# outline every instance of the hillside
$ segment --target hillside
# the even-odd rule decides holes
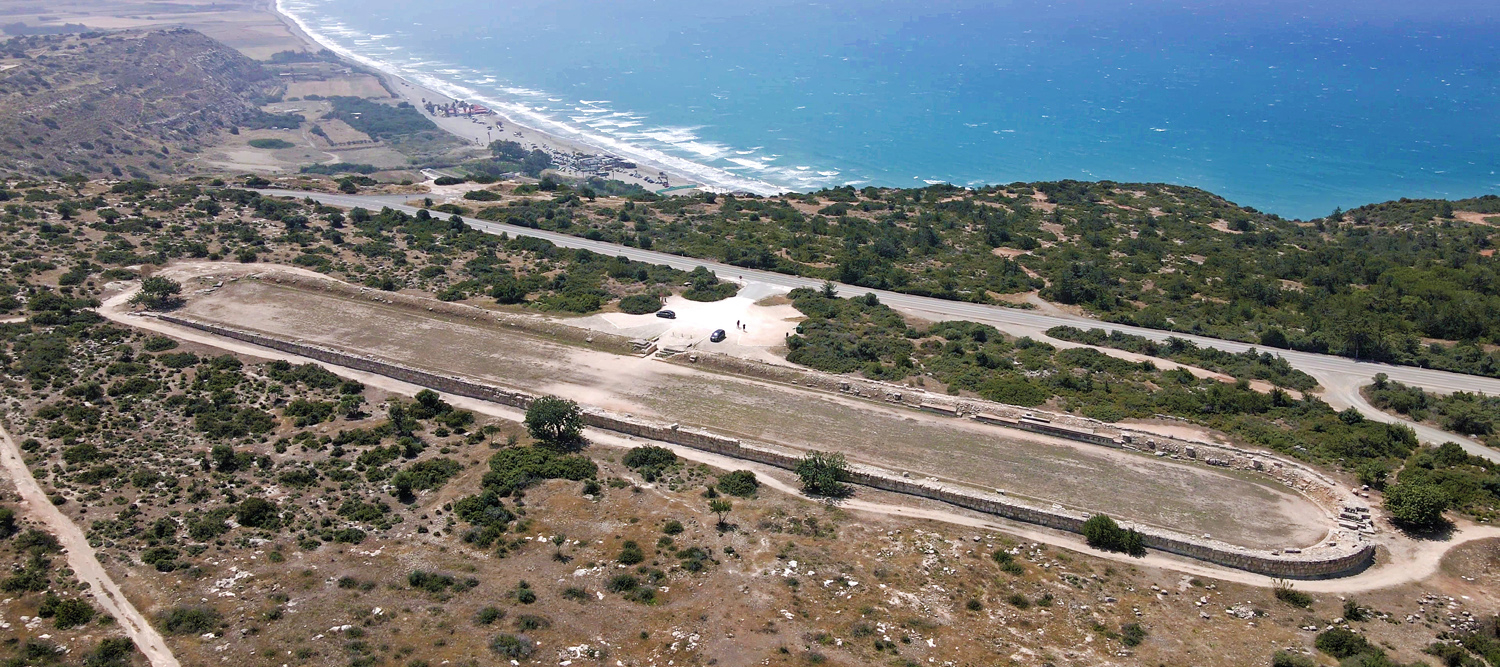
[[[256,62],[194,31],[170,30],[128,33],[16,37],[5,43],[6,58],[0,61],[0,170],[36,175],[80,174],[93,178],[182,172],[195,153],[232,128],[274,126],[291,120],[262,113],[256,106],[272,81]]]

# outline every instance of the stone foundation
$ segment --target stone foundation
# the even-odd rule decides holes
[[[1327,578],[1354,573],[1373,562],[1374,546],[1356,539],[1307,549],[1295,554],[1253,550],[1213,540],[1201,539],[1149,527],[1134,526],[1143,534],[1146,547],[1250,572],[1284,578]],[[157,316],[163,321],[340,366],[373,373],[447,393],[526,409],[536,397],[528,393],[438,374],[364,356],[165,314]],[[1008,497],[931,481],[913,480],[873,466],[853,465],[850,482],[860,485],[945,502],[956,506],[1014,520],[1079,533],[1088,515],[1055,508],[1043,508]],[[792,470],[802,458],[797,454],[761,445],[752,445],[705,431],[628,417],[589,407],[583,416],[589,426]],[[904,395],[893,400],[905,402]]]

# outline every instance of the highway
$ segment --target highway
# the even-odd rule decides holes
[[[1403,423],[1413,428],[1422,441],[1434,444],[1454,441],[1473,454],[1500,463],[1500,453],[1475,441],[1431,427],[1406,421],[1376,409],[1360,397],[1358,387],[1369,383],[1376,373],[1385,373],[1391,380],[1437,392],[1468,391],[1500,396],[1500,379],[1413,367],[1364,362],[1338,356],[1260,347],[1240,342],[1111,323],[1080,317],[1062,316],[1012,308],[939,299],[839,284],[835,284],[841,297],[874,293],[883,303],[901,311],[930,320],[964,320],[988,324],[1013,335],[1039,335],[1053,326],[1066,325],[1135,334],[1160,342],[1172,337],[1188,340],[1200,346],[1238,353],[1253,347],[1284,357],[1290,364],[1316,378],[1325,389],[1323,398],[1336,409],[1355,407],[1371,419],[1388,423]],[[545,239],[561,247],[576,248],[686,270],[704,266],[722,278],[763,283],[786,288],[821,287],[823,281],[614,244],[561,233],[464,217],[463,222],[480,231]],[[377,210],[384,206],[414,215],[419,209],[404,204],[419,195],[349,195],[269,189],[258,191],[266,195],[308,198],[326,205]]]

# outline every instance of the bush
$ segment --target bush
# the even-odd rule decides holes
[[[133,641],[126,637],[115,637],[102,640],[94,651],[85,656],[83,663],[86,667],[127,667],[132,663],[132,658],[136,653]]]
[[[275,503],[259,498],[249,498],[241,502],[236,513],[236,520],[243,526],[268,530],[277,530],[281,524],[279,508]]]
[[[249,141],[248,145],[255,148],[272,150],[273,149],[280,149],[293,148],[295,144],[281,139],[271,138],[265,138],[261,139],[254,139]]]
[[[665,523],[662,530],[666,535],[676,535],[684,532],[684,526],[680,521],[673,519],[675,520],[670,520]]]
[[[411,587],[431,593],[439,593],[443,592],[457,583],[453,576],[446,574],[429,572],[417,569],[408,575],[407,582]]]
[[[1350,622],[1359,622],[1368,620],[1369,616],[1369,611],[1365,608],[1361,606],[1357,600],[1352,597],[1344,601],[1343,610],[1343,615],[1346,620]]]
[[[57,601],[51,610],[55,627],[59,629],[67,629],[87,624],[95,617],[96,611],[86,600],[78,598],[70,598]],[[45,616],[49,615],[38,611],[40,615]],[[52,600],[57,598],[49,596]]]
[[[803,491],[812,495],[840,498],[852,495],[852,488],[846,483],[849,478],[848,465],[842,453],[828,453],[813,451],[805,455],[795,468],[795,472],[800,478]]]
[[[1319,634],[1315,640],[1315,648],[1322,652],[1340,660],[1369,652],[1378,651],[1363,637],[1349,630],[1337,627]]]
[[[661,309],[663,305],[662,301],[656,296],[647,294],[634,294],[619,299],[618,306],[621,311],[630,314],[646,314],[655,312]]]
[[[668,468],[676,464],[678,460],[677,455],[671,450],[664,447],[648,445],[631,449],[623,458],[622,462],[628,467],[640,473],[647,482],[653,482]]]
[[[720,476],[717,481],[717,488],[721,493],[734,496],[747,498],[755,496],[759,486],[758,480],[752,471],[744,470],[730,472]]]
[[[526,638],[508,634],[499,634],[490,644],[490,650],[503,657],[514,659],[523,659],[529,657],[532,652],[531,642]]]
[[[500,194],[487,190],[475,190],[464,193],[463,198],[467,200],[485,202],[498,200],[502,198]]]
[[[516,628],[522,631],[544,629],[551,626],[550,620],[541,616],[529,614],[523,614],[516,617],[515,624]]]
[[[1308,608],[1313,604],[1314,600],[1309,594],[1295,589],[1287,582],[1279,580],[1276,584],[1274,594],[1277,599],[1290,605],[1301,608]]]
[[[220,624],[220,616],[216,609],[207,606],[193,605],[177,606],[159,617],[158,623],[163,630],[169,634],[184,635],[194,635],[203,634],[217,629]]]
[[[1133,529],[1123,529],[1111,518],[1103,514],[1095,514],[1083,524],[1083,533],[1089,546],[1100,550],[1126,553],[1137,557],[1145,555],[1145,551],[1141,534]]]
[[[620,563],[626,565],[635,565],[644,561],[644,553],[635,541],[626,541],[622,546],[621,550],[616,559]]]
[[[1148,631],[1138,623],[1130,623],[1122,626],[1120,634],[1122,643],[1127,646],[1132,647],[1139,646],[1149,635]]]
[[[475,625],[490,625],[505,617],[505,612],[497,607],[491,606],[486,606],[478,611],[475,618]]]
[[[1277,652],[1272,656],[1271,667],[1316,667],[1316,663],[1311,657],[1282,650]]]

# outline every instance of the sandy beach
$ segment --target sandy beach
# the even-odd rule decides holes
[[[604,174],[591,173],[579,168],[578,162],[585,158],[605,158],[614,156],[609,151],[581,142],[561,137],[518,123],[498,110],[492,110],[490,115],[460,116],[427,115],[438,127],[476,146],[487,146],[491,141],[504,140],[514,141],[529,150],[541,150],[552,155],[555,170],[564,176],[579,177],[597,175],[642,187],[653,192],[690,193],[706,187],[688,175],[661,165],[635,160],[628,160],[636,167],[611,169]],[[360,62],[363,66],[380,74],[387,84],[402,100],[425,112],[427,104],[446,106],[459,100],[366,62]],[[270,13],[311,51],[326,49],[337,52],[333,44],[322,44],[301,27],[295,19],[281,12],[273,0],[269,0],[259,7]]]

